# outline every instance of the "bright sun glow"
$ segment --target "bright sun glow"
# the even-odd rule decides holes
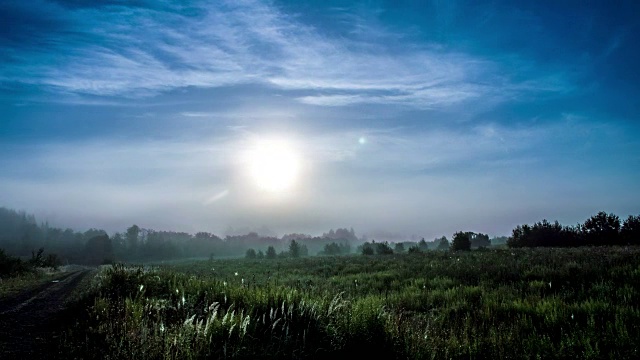
[[[290,189],[295,183],[298,177],[300,168],[300,162],[296,152],[288,142],[281,140],[264,140],[258,142],[248,155],[248,162],[251,175],[257,185],[263,189],[272,192],[282,192]]]

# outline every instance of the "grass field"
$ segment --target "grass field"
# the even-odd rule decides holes
[[[104,269],[95,280],[93,289],[80,303],[87,311],[77,311],[63,342],[70,355],[86,358],[185,359],[214,358],[357,358],[374,355],[378,358],[442,359],[457,358],[495,359],[512,358],[547,359],[551,358],[618,359],[640,359],[640,247],[599,247],[599,248],[491,250],[460,253],[444,252],[382,256],[315,257],[295,259],[259,260],[217,260],[180,263],[152,268],[116,266]]]

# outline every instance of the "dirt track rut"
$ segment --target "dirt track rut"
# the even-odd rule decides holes
[[[80,270],[71,272],[58,279],[12,297],[0,300],[0,359],[41,359],[64,358],[64,354],[58,352],[58,332],[65,307],[71,294],[81,281],[92,274],[92,270]]]

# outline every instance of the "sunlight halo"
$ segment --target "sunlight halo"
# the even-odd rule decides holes
[[[283,139],[273,138],[258,140],[252,145],[246,155],[249,173],[255,185],[264,191],[275,193],[286,192],[293,188],[299,177],[300,169],[300,160],[299,155],[290,142]]]

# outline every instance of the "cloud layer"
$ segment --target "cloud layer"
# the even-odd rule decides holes
[[[144,227],[190,231],[267,226],[278,232],[325,232],[331,227],[354,226],[358,232],[417,234],[429,238],[464,229],[505,236],[516,224],[548,218],[571,224],[603,209],[624,215],[640,211],[636,184],[640,182],[638,107],[638,38],[637,5],[600,3],[568,8],[565,3],[479,1],[474,3],[429,1],[408,4],[355,2],[336,8],[320,2],[240,1],[137,1],[7,0],[0,7],[0,205],[23,209],[63,226],[122,229],[135,222]],[[243,154],[259,138],[278,136],[293,142],[302,161],[302,175],[290,196],[276,197],[261,192],[249,179]]]
[[[516,82],[496,62],[477,56],[423,45],[401,48],[390,46],[403,38],[382,27],[368,27],[369,36],[353,35],[365,25],[359,17],[351,17],[346,36],[332,36],[310,25],[305,24],[296,16],[282,12],[277,6],[256,1],[237,2],[198,2],[192,7],[182,7],[160,2],[152,7],[138,7],[107,3],[97,7],[71,8],[46,3],[52,18],[64,24],[65,30],[38,34],[48,46],[33,48],[9,47],[9,55],[19,60],[0,75],[0,80],[7,83],[21,82],[48,87],[54,91],[94,95],[135,97],[148,96],[178,88],[191,87],[221,87],[239,84],[261,84],[285,90],[308,92],[297,99],[302,103],[324,106],[338,106],[354,104],[388,104],[421,108],[443,107],[472,101],[497,102],[527,91],[557,91],[547,80],[530,77]]]

